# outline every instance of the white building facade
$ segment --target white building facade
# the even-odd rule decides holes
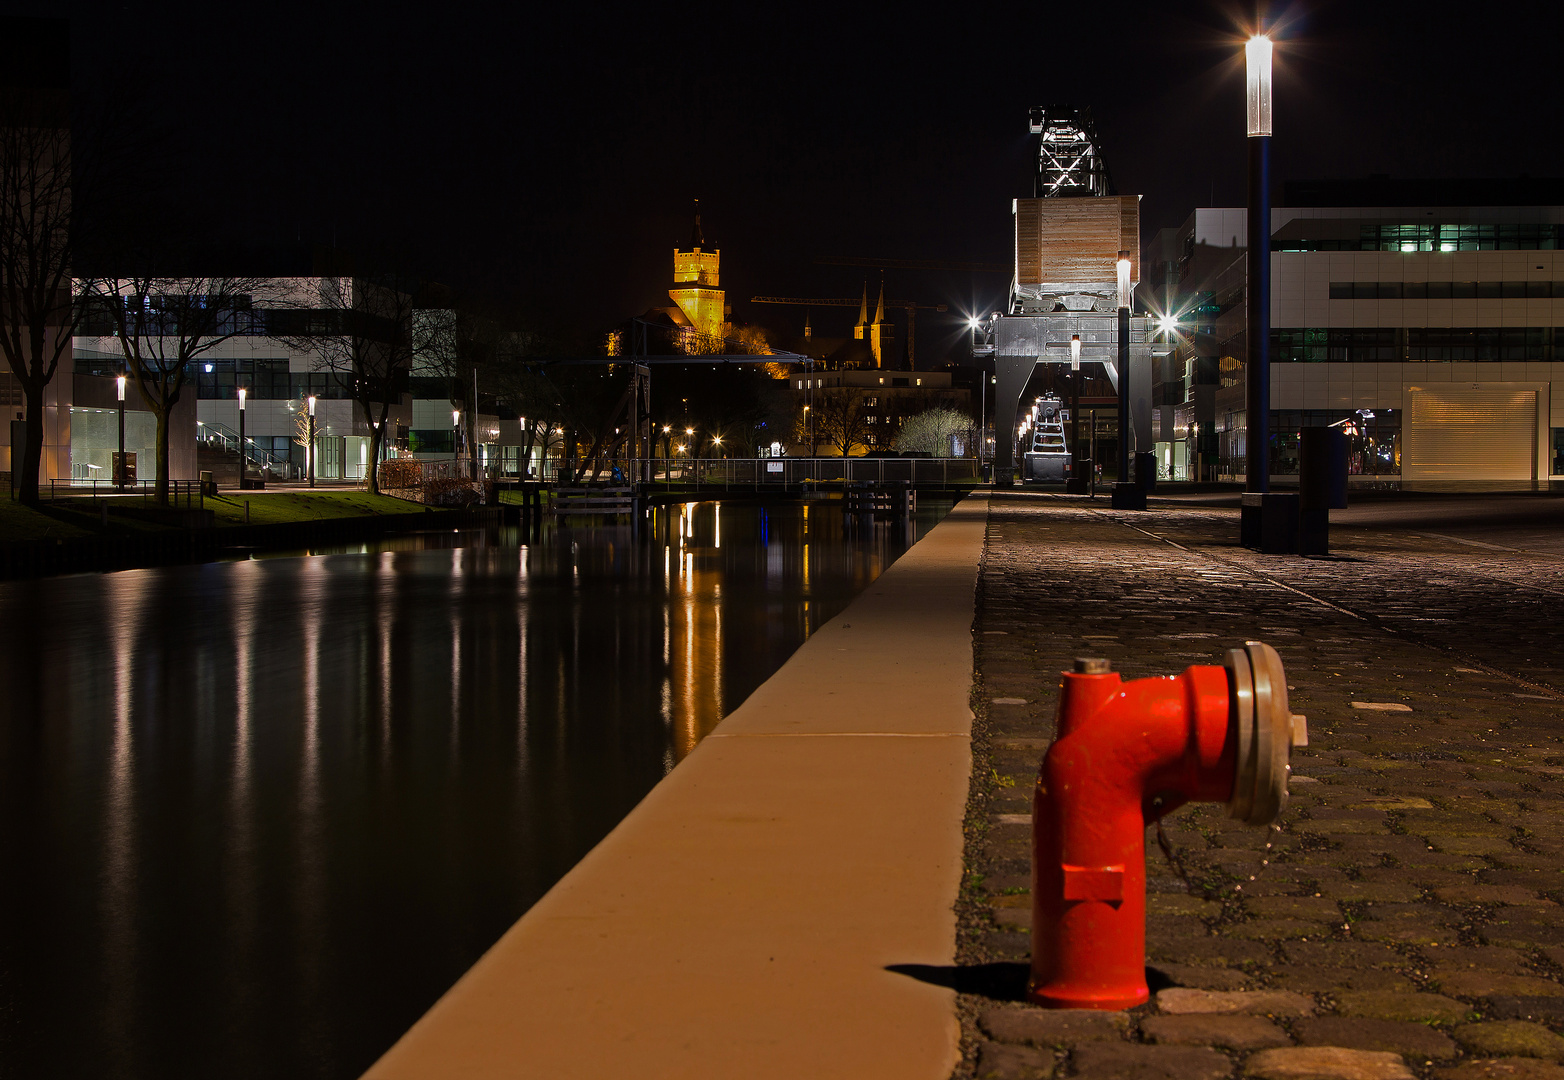
[[[1402,193],[1497,195],[1485,204],[1363,204],[1351,196],[1398,194],[1398,184],[1301,184],[1288,195],[1316,194],[1321,205],[1276,208],[1272,218],[1271,428],[1273,477],[1284,484],[1298,471],[1298,432],[1305,427],[1339,425],[1348,430],[1352,481],[1418,488],[1541,488],[1564,481],[1564,204],[1521,204],[1505,198],[1515,187],[1498,182],[1407,183]],[[1191,479],[1241,479],[1246,455],[1244,291],[1247,251],[1243,209],[1197,209],[1180,229],[1160,233],[1147,251],[1150,307],[1179,316],[1179,331],[1167,339],[1158,373],[1158,453],[1163,475]]]

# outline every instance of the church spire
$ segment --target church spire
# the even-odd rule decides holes
[[[692,248],[699,249],[705,247],[705,242],[701,226],[701,221],[699,209],[699,202],[698,198],[694,200],[694,222],[692,234]]]
[[[885,305],[884,282],[882,281],[874,323],[881,324],[885,322]]]
[[[867,303],[867,285],[865,281],[863,291],[858,325],[863,326],[869,323]]]

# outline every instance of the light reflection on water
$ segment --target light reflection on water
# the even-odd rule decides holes
[[[662,510],[646,539],[615,526],[544,532],[526,547],[509,536],[436,533],[343,552],[11,583],[0,589],[0,1076],[229,1077],[356,1076],[531,904],[809,634],[885,568],[905,544],[888,526],[849,531],[831,507],[702,504]]]

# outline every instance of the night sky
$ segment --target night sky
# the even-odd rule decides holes
[[[73,88],[84,106],[104,96],[134,100],[151,123],[141,152],[192,220],[229,243],[395,247],[424,274],[545,325],[597,329],[666,300],[671,248],[688,241],[692,198],[700,197],[708,244],[723,249],[723,281],[737,320],[800,323],[802,312],[748,304],[751,294],[849,296],[878,272],[815,265],[824,254],[1008,262],[1011,197],[1031,193],[1027,107],[1057,102],[1091,106],[1119,192],[1143,194],[1142,233],[1180,222],[1195,205],[1241,205],[1245,186],[1240,45],[1247,8],[1211,3],[764,7],[658,5],[223,4],[157,1],[137,4],[0,4],[0,14],[73,15]],[[1279,36],[1275,155],[1277,178],[1561,175],[1559,13],[1541,4],[1319,2],[1273,5]],[[1002,275],[890,272],[887,287],[901,297],[952,304],[951,315],[920,322],[920,367],[960,339],[960,312],[998,309],[1007,284]],[[843,333],[854,312],[815,312],[817,332]]]

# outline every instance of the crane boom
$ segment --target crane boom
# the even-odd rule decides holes
[[[753,296],[750,302],[802,306],[822,306],[857,307],[863,302],[862,298],[806,298],[759,296]],[[929,310],[944,312],[948,310],[948,306],[943,304],[928,305],[910,301],[898,301],[886,300],[884,304],[888,307]]]
[[[963,272],[1011,274],[1014,267],[1007,263],[969,262],[958,261],[883,259],[841,256],[826,256],[815,259],[816,264],[888,269],[941,270]]]

